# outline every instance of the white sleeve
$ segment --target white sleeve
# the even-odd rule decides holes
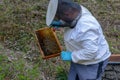
[[[99,47],[98,43],[98,39],[100,36],[99,29],[98,31],[98,26],[99,26],[97,22],[94,18],[95,17],[89,18],[88,19],[90,20],[84,19],[82,23],[81,22],[79,26],[82,26],[80,34],[78,34],[78,38],[77,36],[76,40],[79,45],[81,45],[81,48],[78,50],[72,52],[72,61],[76,63],[85,61],[92,60],[96,57],[98,53],[97,52]]]
[[[96,41],[88,40],[84,41],[83,41],[81,45],[82,45],[82,48],[80,50],[74,51],[72,53],[72,58],[73,62],[77,63],[81,61],[92,60],[96,57],[98,49],[98,45]]]

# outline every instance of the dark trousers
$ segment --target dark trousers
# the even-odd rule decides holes
[[[71,66],[69,71],[68,80],[101,80],[102,76],[103,73],[108,63],[108,59],[104,61],[97,64],[88,65],[84,65],[78,64],[71,62]]]

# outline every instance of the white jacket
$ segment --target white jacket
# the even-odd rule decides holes
[[[93,15],[88,11],[85,7],[81,6],[82,8],[82,13],[81,17],[78,21],[75,27],[71,29],[69,28],[66,29],[64,34],[64,38],[65,44],[67,50],[72,52],[72,61],[75,63],[83,64],[86,65],[93,64],[103,61],[108,58],[110,57],[111,53],[109,50],[109,47],[107,42],[104,36],[100,25]]]

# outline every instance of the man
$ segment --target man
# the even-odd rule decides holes
[[[108,44],[104,36],[100,25],[93,15],[90,12],[90,11],[81,5],[78,4],[70,0],[51,0],[49,5],[48,8],[46,22],[48,26],[57,27],[64,27],[65,29],[64,38],[66,49],[66,51],[62,51],[61,54],[61,59],[65,61],[71,61],[71,64],[68,77],[68,80],[101,80],[102,76],[103,73],[108,62],[108,58],[110,57],[111,53],[110,53]],[[55,5],[54,8],[50,9],[50,5],[51,6]],[[51,14],[53,16],[50,18]],[[52,12],[53,11],[55,12]]]

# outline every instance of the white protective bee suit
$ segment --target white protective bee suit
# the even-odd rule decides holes
[[[109,59],[108,58],[110,57],[111,53],[109,50],[109,47],[104,35],[103,34],[101,27],[97,20],[93,16],[86,8],[81,5],[81,7],[82,11],[81,16],[77,23],[75,27],[71,29],[72,28],[66,28],[64,35],[64,38],[66,49],[71,52],[73,53],[71,54],[72,60],[71,65],[68,77],[68,80],[101,80],[102,77],[101,77],[107,65]]]

